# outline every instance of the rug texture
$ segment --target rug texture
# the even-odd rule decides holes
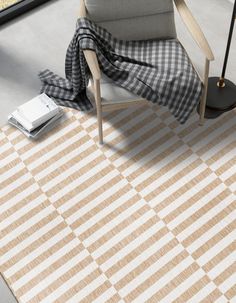
[[[96,118],[95,113],[86,114],[68,109],[62,123],[38,142],[30,142],[17,130],[8,126],[3,127],[0,134],[1,145],[0,160],[1,181],[0,196],[0,270],[18,301],[26,303],[67,303],[88,302],[99,303],[134,302],[217,303],[236,302],[236,236],[235,232],[236,220],[235,206],[236,202],[236,111],[229,112],[215,120],[208,120],[203,128],[198,126],[198,117],[195,113],[185,125],[179,125],[164,108],[150,105],[104,114],[105,145],[101,148],[98,144]]]

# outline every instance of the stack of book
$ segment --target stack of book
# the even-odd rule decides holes
[[[43,93],[22,105],[17,108],[13,113],[8,116],[8,122],[12,125],[16,127],[24,133],[27,137],[32,139],[36,139],[43,134],[51,129],[57,124],[59,120],[63,115],[63,110],[58,106],[56,104],[50,97]]]

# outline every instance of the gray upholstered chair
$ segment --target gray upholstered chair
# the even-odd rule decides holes
[[[172,0],[80,0],[80,8],[79,17],[86,17],[105,28],[116,37],[125,40],[139,40],[173,38],[177,38],[174,19],[174,9]],[[103,144],[102,117],[102,112],[107,111],[125,108],[135,105],[147,103],[147,101],[116,85],[110,80],[102,75],[99,66],[95,52],[85,49],[84,54],[92,75],[92,84],[97,110],[99,137],[99,142]],[[188,29],[204,54],[206,58],[205,63],[205,71],[202,80],[204,87],[203,96],[200,105],[200,125],[203,125],[204,120],[209,69],[209,64],[214,58],[213,54],[205,37],[199,26],[186,5],[184,0],[174,0],[176,7]]]

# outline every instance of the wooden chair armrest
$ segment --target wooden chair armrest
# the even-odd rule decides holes
[[[94,51],[90,50],[83,50],[84,55],[87,63],[88,65],[94,81],[96,80],[100,80],[101,78],[101,73],[98,62],[96,53]],[[78,17],[81,18],[86,17],[86,8],[84,2],[84,0],[80,0],[79,12]]]
[[[78,18],[82,18],[86,17],[86,9],[85,5],[84,0],[80,0],[79,10],[78,17]]]
[[[194,39],[197,43],[209,61],[213,61],[214,60],[214,56],[212,51],[208,43],[206,38],[203,33],[200,27],[186,4],[184,0],[174,0],[177,9],[183,21],[187,27]]]
[[[101,78],[101,73],[97,58],[95,51],[91,50],[83,50],[84,55],[87,63],[91,72],[94,81],[95,80],[100,80]]]

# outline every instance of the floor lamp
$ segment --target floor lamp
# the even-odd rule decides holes
[[[233,109],[236,105],[236,85],[229,80],[225,79],[226,70],[230,49],[233,33],[236,15],[236,0],[234,2],[234,4],[232,17],[229,34],[223,67],[222,74],[220,78],[216,77],[210,77],[208,85],[208,92],[206,105],[206,109],[205,118],[215,118],[227,111]]]

